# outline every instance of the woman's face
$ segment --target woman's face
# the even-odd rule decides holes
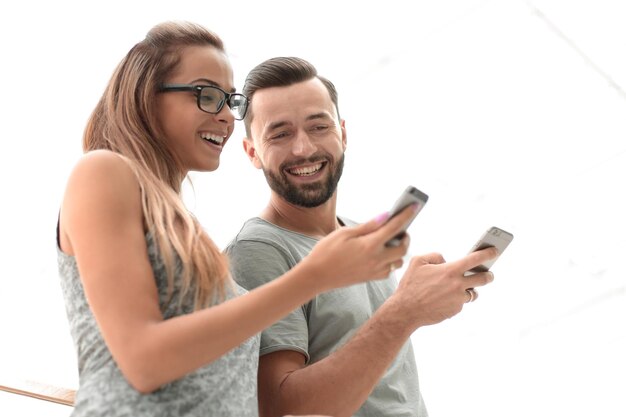
[[[218,168],[222,150],[233,130],[235,119],[227,104],[216,114],[210,114],[199,109],[196,94],[191,91],[169,91],[157,94],[157,114],[170,148],[182,163],[184,171],[212,171]],[[165,84],[216,86],[227,92],[234,92],[232,68],[225,54],[212,46],[189,46],[182,51],[181,60],[173,74],[165,80]]]

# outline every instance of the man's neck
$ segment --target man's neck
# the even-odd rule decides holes
[[[289,203],[272,192],[270,202],[260,215],[261,218],[277,226],[299,233],[315,238],[321,239],[341,226],[336,216],[336,191],[333,195],[327,202],[317,207],[309,208],[294,205]]]

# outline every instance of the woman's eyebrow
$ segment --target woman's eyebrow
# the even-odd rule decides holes
[[[232,93],[236,92],[236,90],[234,87],[228,90],[227,90],[218,83],[212,80],[211,80],[204,78],[200,78],[202,79],[197,79],[191,82],[191,84],[202,83],[221,88],[227,91],[227,92]]]

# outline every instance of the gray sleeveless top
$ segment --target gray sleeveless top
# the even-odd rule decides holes
[[[259,336],[255,336],[213,362],[149,394],[141,394],[129,385],[109,352],[85,297],[75,258],[62,252],[57,245],[59,275],[72,337],[77,350],[79,373],[79,387],[72,416],[109,416],[136,416],[218,416],[257,417],[257,376]],[[160,308],[165,319],[191,312],[191,303],[186,301],[180,309],[177,302],[168,302],[167,283],[165,268],[158,254],[156,243],[148,234],[146,238],[149,256],[159,293]],[[237,286],[236,291],[241,295],[245,290]],[[174,285],[174,300],[179,289]]]

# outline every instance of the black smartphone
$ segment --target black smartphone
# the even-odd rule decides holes
[[[394,247],[399,245],[409,226],[424,206],[428,200],[428,195],[412,186],[408,186],[397,200],[390,211],[390,219],[402,211],[403,209],[412,204],[417,203],[417,209],[413,215],[403,226],[402,231],[393,238],[386,242],[386,246],[390,247]]]
[[[468,273],[486,272],[492,267],[495,262],[501,255],[511,242],[514,235],[498,227],[490,227],[483,235],[472,248],[469,253],[491,247],[496,247],[498,250],[498,256],[495,258],[488,261],[469,270]]]

